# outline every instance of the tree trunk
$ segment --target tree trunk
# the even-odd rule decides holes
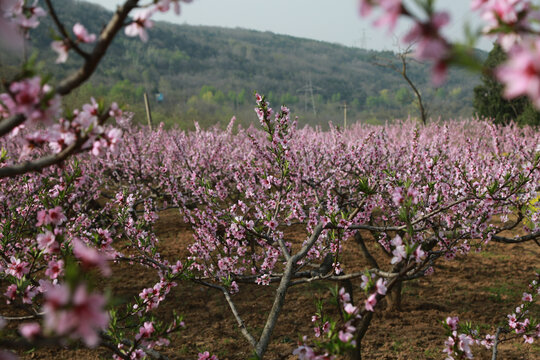
[[[348,353],[348,360],[362,360],[361,351],[361,347],[362,341],[368,329],[371,322],[373,316],[373,312],[367,312],[363,318],[362,318],[358,328],[358,331],[356,337],[356,347]]]
[[[387,306],[388,304],[387,310],[392,312],[397,311],[401,311],[402,289],[402,281],[398,281],[391,290],[387,293],[386,297],[387,301]]]

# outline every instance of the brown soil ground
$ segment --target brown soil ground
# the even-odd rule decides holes
[[[403,290],[403,308],[401,312],[386,312],[384,302],[377,310],[363,344],[363,359],[442,359],[445,336],[441,321],[448,316],[459,316],[462,321],[470,321],[491,332],[518,303],[535,270],[540,270],[540,247],[533,243],[514,245],[492,244],[484,251],[451,261],[440,260],[433,275],[406,283]],[[162,353],[173,359],[196,359],[199,352],[208,351],[224,359],[236,360],[249,358],[251,353],[249,344],[241,334],[222,294],[218,291],[191,283],[180,283],[160,307],[156,316],[166,318],[174,309],[185,317],[186,329],[174,337],[170,347],[162,349]],[[314,302],[318,299],[329,299],[329,281],[295,286],[289,290],[284,308],[274,333],[273,340],[265,359],[295,359],[291,354],[301,333],[313,337],[310,319],[316,310]],[[272,303],[275,286],[242,285],[240,293],[233,297],[239,311],[250,331],[255,334],[260,333]],[[164,256],[171,259],[185,257],[187,244],[192,236],[176,211],[161,214],[157,230],[161,241],[160,250]],[[154,274],[123,265],[113,267],[113,275],[106,286],[112,286],[120,299],[136,296],[143,287],[151,286],[158,280]],[[50,348],[20,354],[22,359],[80,359],[84,360],[110,358],[109,352],[102,350]],[[530,345],[518,340],[500,345],[499,359],[540,359],[540,342]],[[364,269],[366,265],[353,240],[345,245],[343,264],[349,272]],[[475,359],[491,359],[488,351],[474,347]],[[305,236],[298,230],[287,234],[298,238]],[[329,303],[325,307],[330,312],[335,312],[335,307]],[[538,303],[534,309],[537,315],[540,311]],[[355,279],[354,285],[358,290],[359,281]]]

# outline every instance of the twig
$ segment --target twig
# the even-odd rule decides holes
[[[14,317],[4,316],[0,315],[0,319],[2,320],[11,321],[18,321],[35,319],[40,317],[44,315],[44,313],[38,313],[34,315],[22,316]]]

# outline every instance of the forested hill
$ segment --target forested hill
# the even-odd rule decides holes
[[[401,76],[392,70],[375,65],[375,62],[398,62],[393,53],[369,51],[329,43],[249,30],[199,26],[179,25],[159,22],[149,31],[150,41],[145,44],[137,38],[128,38],[123,33],[116,39],[92,80],[68,99],[73,107],[93,94],[126,104],[143,119],[143,92],[148,92],[152,99],[152,108],[155,120],[187,127],[195,120],[205,126],[215,123],[225,123],[235,114],[243,124],[255,121],[253,94],[255,90],[266,95],[275,106],[285,104],[291,107],[294,114],[300,116],[300,123],[325,124],[331,121],[339,124],[343,119],[342,103],[348,103],[348,121],[384,121],[416,114],[412,93]],[[433,88],[429,79],[429,64],[421,64],[411,60],[408,73],[421,91],[433,117],[453,118],[472,115],[472,88],[480,82],[478,77],[463,70],[451,70],[447,84],[438,89]],[[80,1],[64,0],[58,8],[59,16],[70,28],[74,22],[80,21],[94,33],[98,33],[111,16],[110,12],[98,6]],[[54,29],[51,23],[44,22],[32,35],[32,51],[38,51],[43,65],[49,67],[56,56],[50,48],[50,33]],[[80,63],[72,51],[67,64],[54,66],[49,70],[57,77],[74,68]],[[162,103],[157,103],[153,96],[160,91],[164,97]]]

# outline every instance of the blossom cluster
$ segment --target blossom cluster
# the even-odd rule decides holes
[[[458,317],[448,317],[444,323],[445,327],[449,333],[449,336],[445,342],[445,349],[442,351],[447,354],[447,360],[451,360],[463,358],[472,359],[473,357],[472,346],[481,346],[489,350],[497,346],[498,342],[503,341],[506,334],[513,333],[522,337],[524,343],[528,344],[532,344],[536,339],[540,339],[540,323],[532,318],[529,309],[540,295],[540,273],[536,273],[535,277],[528,286],[527,292],[524,292],[521,299],[522,303],[516,307],[512,314],[507,315],[507,323],[497,329],[496,334],[486,334],[483,338],[477,329],[473,329],[471,323],[461,324]]]
[[[263,130],[234,128],[234,122],[224,131],[217,128],[187,132],[160,127],[153,131],[132,125],[124,118],[117,125],[123,134],[122,151],[108,152],[99,157],[85,154],[61,167],[0,181],[5,191],[0,196],[2,250],[6,257],[0,260],[4,299],[11,304],[51,314],[22,324],[20,333],[30,339],[51,335],[68,335],[94,346],[101,331],[115,335],[118,356],[140,356],[151,347],[165,345],[172,330],[181,330],[181,319],[172,325],[160,324],[153,316],[182,280],[195,279],[227,290],[229,295],[237,294],[245,281],[267,285],[281,280],[283,268],[299,247],[307,245],[320,223],[323,228],[299,264],[294,278],[338,276],[348,269],[341,257],[343,243],[360,228],[373,229],[374,242],[390,256],[381,263],[392,275],[377,269],[360,274],[364,294],[355,302],[343,291],[338,293],[345,322],[333,325],[329,319],[316,319],[316,339],[331,338],[346,347],[353,347],[359,322],[377,308],[401,270],[418,275],[429,274],[432,262],[444,255],[447,260],[480,249],[513,222],[513,211],[520,208],[529,233],[539,232],[540,224],[529,203],[538,197],[539,160],[535,128],[499,127],[476,120],[450,122],[418,128],[412,121],[379,127],[356,125],[345,132],[335,129],[325,132],[308,128],[297,129],[286,107],[275,114],[262,96],[257,101]],[[109,276],[119,260],[154,270],[158,279],[143,287],[131,304],[123,309],[109,309],[106,298],[91,287],[90,276]],[[161,210],[175,207],[194,230],[188,259],[166,258],[158,251],[159,240],[153,228]],[[300,240],[287,236],[290,226],[303,226],[308,237]],[[0,145],[9,153],[19,153],[25,144],[3,140]],[[76,123],[82,126],[98,105],[89,103]],[[304,271],[328,257],[330,262],[323,272]],[[91,298],[97,304],[74,317],[72,309],[88,303]],[[73,321],[61,328],[59,318],[73,315]],[[95,321],[82,328],[82,319],[90,313]],[[489,223],[492,216],[503,216],[503,224]],[[129,319],[130,327],[122,326],[116,319]],[[131,345],[120,343],[126,336],[134,339]],[[58,296],[50,296],[42,289],[54,289]]]

